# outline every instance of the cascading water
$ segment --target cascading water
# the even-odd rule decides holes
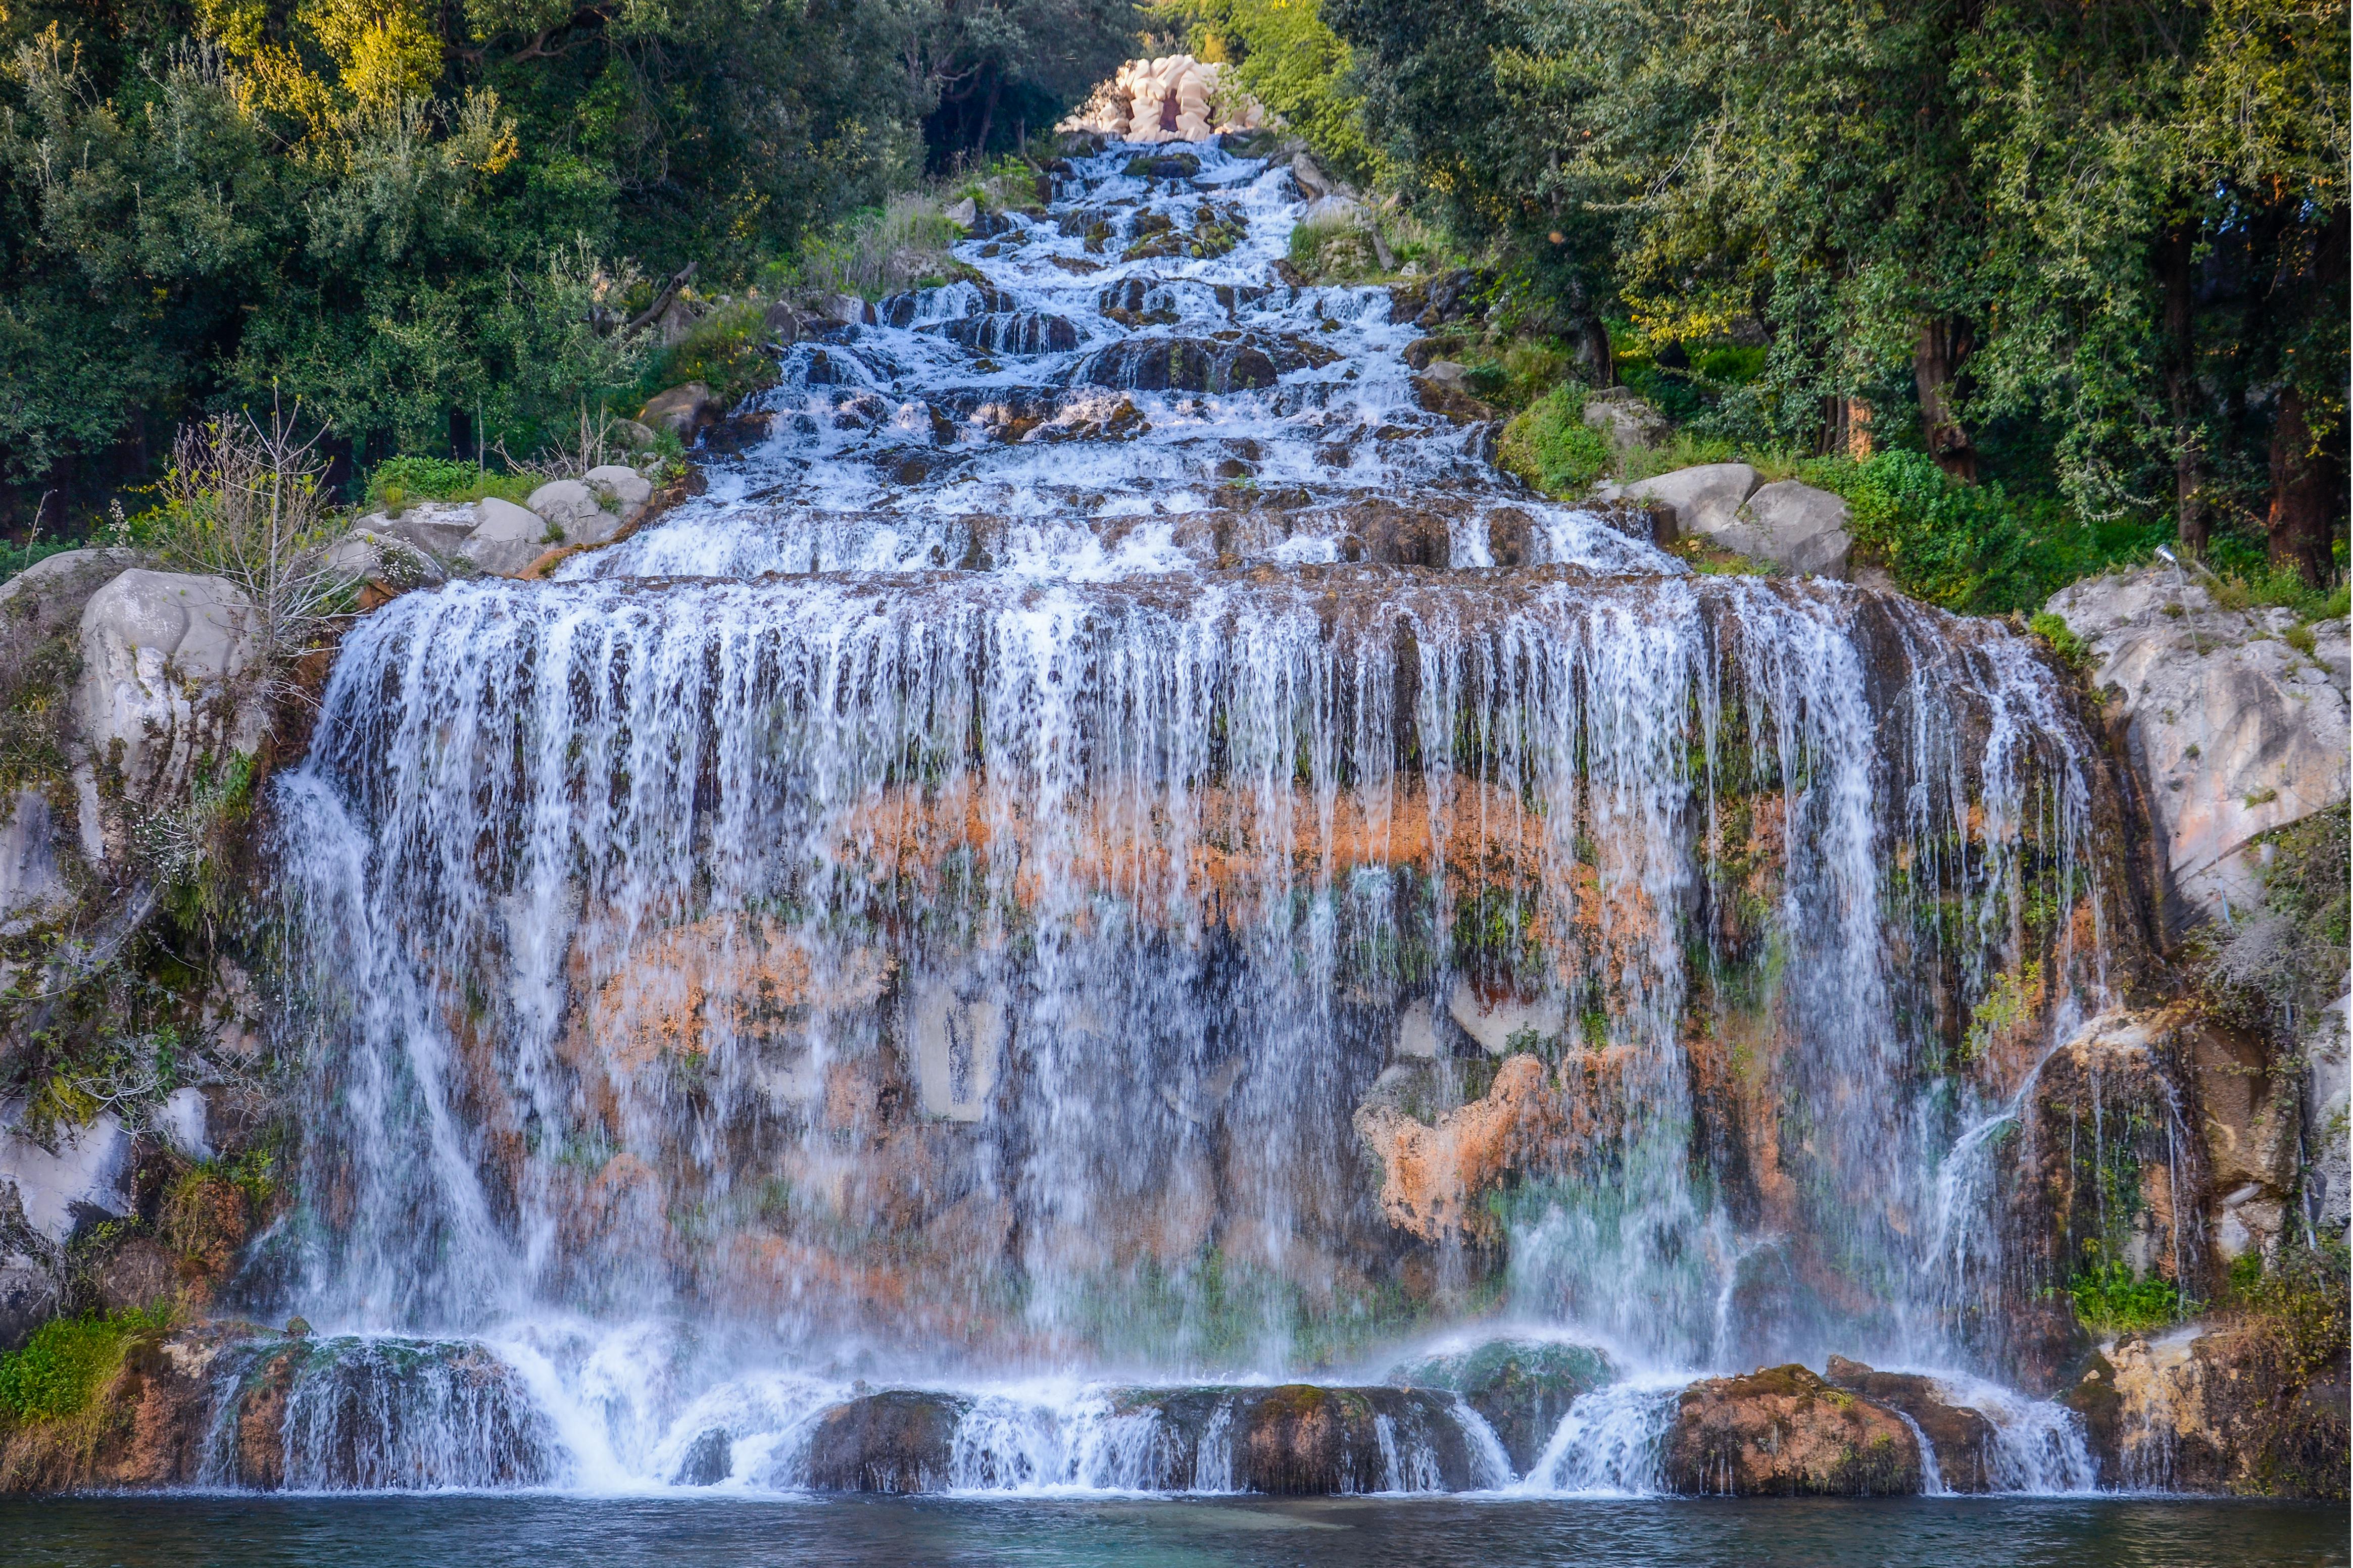
[[[2053,1028],[2101,996],[2104,931],[2080,733],[2049,675],[2007,631],[1833,584],[1698,576],[1594,514],[1544,503],[1497,478],[1472,426],[1422,410],[1400,351],[1419,331],[1387,289],[1288,288],[1272,278],[1299,205],[1286,173],[1208,148],[1195,177],[1130,175],[1123,150],[1074,165],[1050,209],[958,253],[985,278],[884,300],[877,322],[796,344],[703,497],[545,583],[472,582],[398,598],[345,639],[307,762],[274,801],[311,1100],[297,1192],[248,1289],[322,1328],[285,1399],[290,1472],[313,1484],[819,1485],[852,1441],[937,1450],[923,1485],[1213,1490],[1267,1482],[1257,1435],[1302,1417],[1286,1376],[1370,1385],[1402,1347],[1477,1322],[1599,1345],[1633,1375],[1576,1400],[1523,1487],[1644,1489],[1674,1388],[1697,1371],[1843,1352],[1981,1371],[2002,1364],[1999,1229],[1946,1167]],[[1343,1484],[1363,1489],[1503,1487],[1513,1475],[1490,1423],[1457,1395],[1347,1386]],[[2052,1410],[2013,1396],[2003,1427],[2048,1437]],[[2038,1447],[2018,1486],[2086,1482]],[[865,1384],[936,1394],[845,1405]]]

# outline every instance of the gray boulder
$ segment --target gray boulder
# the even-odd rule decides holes
[[[837,323],[846,325],[872,325],[876,320],[873,307],[859,295],[844,292],[828,296],[819,303],[822,316]]]
[[[69,900],[71,893],[61,868],[58,826],[47,796],[36,790],[22,787],[8,798],[5,824],[0,824],[0,933],[19,934]]]
[[[1604,496],[1613,500],[1619,495],[1639,500],[1662,502],[1673,512],[1679,536],[1700,538],[1714,542],[1717,534],[1742,525],[1741,507],[1758,488],[1762,479],[1754,468],[1742,462],[1695,466],[1642,480]]]
[[[2205,586],[2161,567],[2087,579],[2056,594],[2046,605],[2099,660],[2091,679],[2124,725],[2127,754],[2144,781],[2169,871],[2168,924],[2174,928],[2254,908],[2259,899],[2261,865],[2253,839],[2348,798],[2348,623],[2341,618],[2299,629],[2295,615],[2284,608],[2223,609]],[[2310,638],[2308,651],[2286,638]]]
[[[1843,498],[1792,480],[1762,485],[1749,496],[1745,508],[1747,521],[1725,531],[1720,536],[1724,547],[1754,558],[1768,561],[1791,572],[1842,579],[1848,574],[1852,542],[1845,529],[1850,510]]]
[[[331,572],[356,582],[382,584],[404,587],[441,581],[447,575],[433,555],[408,541],[360,527],[345,536],[327,554],[326,564]]]
[[[646,476],[625,465],[608,464],[591,468],[583,478],[583,482],[598,494],[606,510],[616,512],[625,523],[635,521],[651,500],[654,486]]]
[[[549,539],[550,521],[533,510],[494,497],[477,504],[480,521],[455,552],[491,575],[511,575],[521,572],[554,546]]]
[[[256,704],[241,701],[237,685],[259,664],[259,616],[248,598],[223,578],[133,569],[122,573],[89,598],[79,623],[84,675],[75,695],[76,719],[97,760],[118,766],[125,792],[139,795],[178,794],[201,754],[227,748],[249,753],[259,744],[263,717]]]
[[[354,536],[363,534],[397,541],[436,557],[453,557],[482,519],[474,503],[426,501],[409,505],[396,514],[379,512],[362,517],[354,523]]]
[[[1585,397],[1582,417],[1585,424],[1608,435],[1616,449],[1624,451],[1655,445],[1668,434],[1668,423],[1651,405],[1627,388],[1619,387],[1590,391]]]
[[[93,547],[63,552],[41,560],[0,584],[0,607],[14,615],[28,615],[41,635],[48,635],[76,622],[90,592],[139,561],[138,552],[128,550]]]
[[[529,497],[529,510],[559,532],[563,542],[571,545],[600,544],[608,541],[623,527],[624,518],[606,507],[604,500],[589,484],[578,479],[560,479],[539,487]]]
[[[1320,200],[1338,194],[1341,189],[1339,184],[1324,172],[1305,152],[1294,154],[1291,166],[1291,172],[1295,182],[1310,200]]]

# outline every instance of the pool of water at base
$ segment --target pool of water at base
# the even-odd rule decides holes
[[[446,1495],[355,1498],[96,1497],[0,1503],[0,1568],[388,1568],[392,1565],[719,1568],[818,1563],[834,1568],[1380,1568],[1461,1563],[1483,1568],[1664,1568],[1729,1563],[1761,1568],[2315,1568],[2348,1563],[2346,1508],[2170,1498],[1811,1500],[998,1499],[674,1500]]]

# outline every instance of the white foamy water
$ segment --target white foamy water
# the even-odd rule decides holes
[[[1695,1373],[1828,1354],[1992,1368],[2005,1253],[1980,1156],[2012,1085],[1931,1068],[1954,1005],[2031,956],[2069,1016],[2099,1002],[2105,970],[2081,733],[2047,672],[2003,629],[1833,584],[1699,577],[1596,514],[1535,498],[1490,467],[1492,430],[1423,411],[1401,354],[1421,327],[1385,289],[1293,289],[1274,274],[1299,204],[1285,174],[1208,149],[1195,180],[1128,176],[1123,150],[1062,174],[1052,208],[958,251],[986,277],[882,301],[880,321],[792,345],[779,386],[740,412],[705,495],[547,583],[467,582],[396,600],[345,639],[306,763],[274,784],[282,902],[299,993],[286,1039],[310,1073],[297,1196],[247,1284],[257,1308],[317,1323],[284,1406],[289,1473],[308,1486],[798,1489],[852,1473],[863,1444],[927,1488],[971,1491],[1653,1491],[1674,1394]],[[1561,1107],[1550,1144],[1430,1233],[1383,1188],[1367,1139],[1477,1099],[1527,1055]],[[1478,1345],[1495,1297],[1533,1339],[1603,1346],[1630,1377],[1577,1399],[1523,1476],[1468,1394],[1381,1385],[1406,1343]],[[2017,1490],[2089,1483],[2052,1407],[1978,1391]],[[1189,236],[1203,207],[1245,237],[1225,255],[1122,258],[1162,221]],[[234,1424],[266,1362],[248,1358],[219,1394],[216,1479],[245,1480]],[[1763,1182],[1733,1083],[1769,1083],[1779,1173]],[[1690,1027],[1704,1006],[1751,1031],[1727,1068]],[[1304,1470],[1283,1470],[1315,1419],[1340,1435]]]

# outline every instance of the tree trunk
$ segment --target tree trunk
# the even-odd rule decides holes
[[[1928,453],[1946,473],[1970,483],[1977,479],[1977,457],[1969,435],[1958,420],[1953,405],[1954,381],[1974,345],[1967,327],[1953,317],[1939,317],[1922,323],[1915,346],[1915,374],[1920,405],[1924,438]]]
[[[2336,488],[2330,483],[2329,463],[2314,449],[2300,391],[2291,383],[2282,388],[2270,451],[2272,494],[2267,522],[2267,554],[2274,564],[2294,564],[2309,584],[2325,584],[2331,571],[2330,513]]]
[[[2164,329],[2168,347],[2167,388],[2173,423],[2177,487],[2177,534],[2181,546],[2201,555],[2208,545],[2210,530],[2202,498],[2202,444],[2193,413],[2197,389],[2195,355],[2193,262],[2196,225],[2186,221],[2168,230],[2160,245],[2159,264],[2164,293]]]

